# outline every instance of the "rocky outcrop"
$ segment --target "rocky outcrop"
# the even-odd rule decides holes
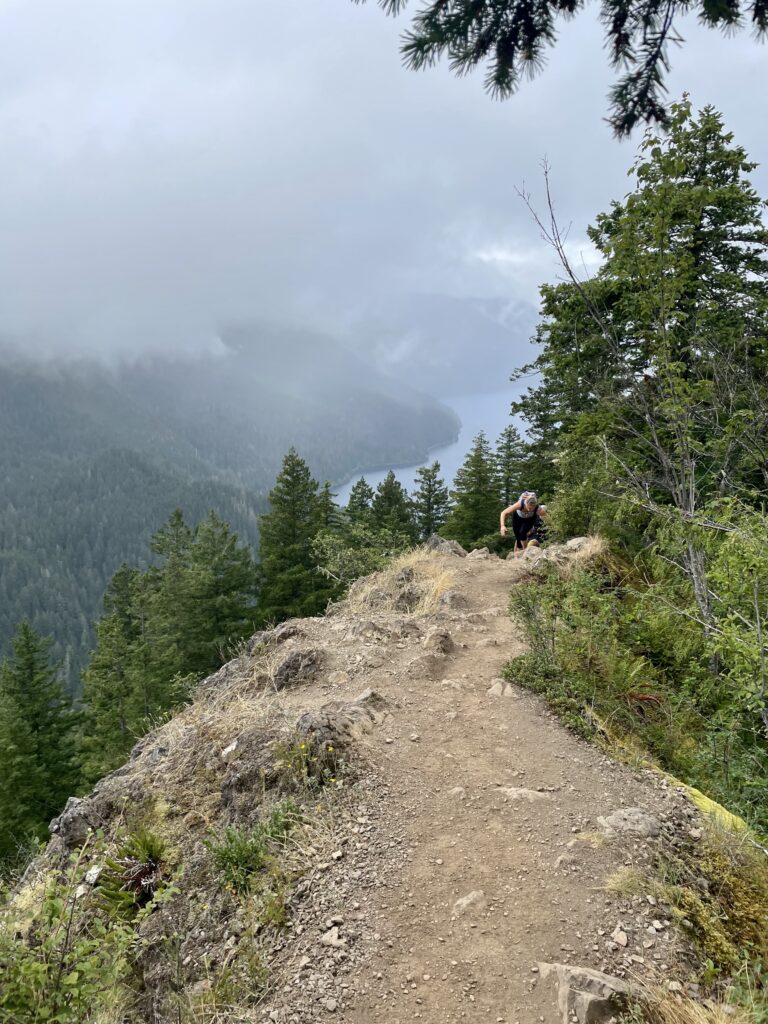
[[[452,554],[461,557],[467,557],[467,551],[456,541],[443,538],[436,534],[432,534],[427,540],[423,546],[428,550],[443,554]]]
[[[638,807],[618,809],[607,816],[599,817],[598,821],[601,831],[608,835],[623,833],[640,837],[654,837],[659,835],[661,827],[659,819]]]
[[[92,804],[89,800],[75,797],[70,797],[60,815],[53,820],[49,827],[51,835],[58,838],[65,854],[83,845],[93,830],[97,827],[98,819]]]
[[[374,690],[368,689],[351,702],[330,702],[324,705],[317,711],[307,711],[298,720],[296,730],[299,734],[314,737],[320,744],[331,745],[343,750],[372,730],[375,725],[383,721],[387,714],[387,701]]]
[[[586,967],[579,967],[558,963],[538,963],[541,980],[553,979],[557,987],[558,1007],[562,1016],[562,1024],[572,1024],[577,1021],[581,1024],[605,1024],[617,1015],[633,991],[633,987],[626,981]]]
[[[255,727],[243,733],[221,753],[222,760],[227,766],[220,786],[221,806],[227,813],[230,820],[253,816],[257,811],[264,792],[274,787],[280,776],[275,765],[275,745],[279,738],[279,733],[259,727]]]
[[[292,652],[280,663],[273,676],[274,689],[278,691],[313,682],[317,677],[323,662],[323,654],[319,649],[311,648]]]

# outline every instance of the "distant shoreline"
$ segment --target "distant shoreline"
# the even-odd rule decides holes
[[[455,395],[450,397],[441,396],[439,401],[451,410],[456,420],[457,427],[450,439],[428,447],[425,453],[418,460],[393,462],[359,468],[350,475],[346,475],[344,480],[333,484],[334,490],[345,496],[352,485],[362,477],[368,479],[379,477],[390,469],[394,472],[406,472],[408,479],[399,481],[408,488],[414,486],[414,480],[410,479],[420,467],[432,461],[436,453],[443,453],[438,460],[447,476],[452,479],[467,451],[456,452],[458,444],[468,450],[474,437],[481,429],[490,437],[496,436],[509,420],[507,414],[500,419],[489,412],[489,407],[504,405],[516,396],[516,390],[508,386],[476,394]]]
[[[432,453],[455,444],[458,442],[463,424],[459,420],[459,425],[452,438],[431,446],[427,449],[426,453],[421,459],[405,461],[395,463],[389,462],[374,466],[367,466],[359,468],[339,482],[332,482],[332,488],[341,490],[368,474],[374,474],[390,470],[394,471],[405,469],[415,465],[426,464]]]

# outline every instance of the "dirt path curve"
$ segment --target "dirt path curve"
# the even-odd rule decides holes
[[[391,834],[395,884],[380,886],[366,902],[365,913],[379,940],[376,953],[353,980],[348,1001],[326,1017],[354,1024],[489,1022],[493,1024],[560,1024],[554,987],[539,981],[538,961],[569,963],[615,972],[617,945],[610,936],[618,924],[629,933],[617,954],[643,971],[646,960],[663,974],[665,954],[637,922],[618,919],[619,909],[603,888],[605,877],[619,866],[649,857],[643,844],[594,843],[598,817],[623,807],[642,807],[663,818],[675,797],[640,774],[614,762],[560,726],[533,695],[514,687],[504,696],[487,692],[509,658],[522,650],[516,629],[506,610],[519,567],[499,559],[440,557],[453,576],[459,608],[422,622],[419,641],[379,639],[373,630],[352,656],[341,641],[332,648],[336,669],[333,696],[352,697],[365,685],[375,687],[390,703],[392,714],[368,739],[367,753],[390,795],[380,810],[377,829],[383,841]],[[443,645],[447,653],[429,653]]]

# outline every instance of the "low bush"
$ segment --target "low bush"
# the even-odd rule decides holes
[[[98,889],[105,907],[114,916],[131,921],[141,908],[146,906],[156,895],[165,879],[165,859],[167,846],[164,840],[143,828],[130,835],[120,846],[115,856],[106,858],[105,867],[99,879]]]
[[[768,763],[765,735],[756,712],[755,663],[745,668],[745,643],[729,637],[745,627],[734,614],[730,633],[720,632],[709,646],[697,621],[689,614],[690,596],[675,575],[648,564],[621,564],[614,559],[562,574],[553,566],[543,566],[532,580],[515,588],[511,612],[522,627],[529,650],[506,666],[505,677],[542,695],[573,729],[631,757],[655,759],[671,772],[736,811],[762,832],[768,832]],[[713,675],[711,647],[718,643],[720,671]],[[724,658],[728,641],[737,651]]]
[[[282,789],[290,791],[310,791],[335,784],[350,770],[342,754],[333,744],[320,741],[316,736],[297,734],[277,744],[274,749],[275,758],[274,766],[280,778]]]
[[[28,884],[22,906],[11,899],[0,916],[0,1023],[5,1024],[41,1024],[46,1021],[61,1024],[84,1024],[89,1021],[120,1019],[121,1011],[130,1003],[134,960],[140,943],[138,928],[145,916],[152,912],[155,900],[150,895],[140,910],[131,915],[109,913],[103,901],[90,897],[90,887],[83,884],[86,856],[95,853],[95,843],[72,857],[63,870],[49,873],[37,884]]]
[[[254,890],[270,871],[273,875],[280,852],[290,834],[302,821],[301,810],[293,800],[286,800],[274,807],[266,820],[249,827],[228,826],[219,837],[209,837],[204,844],[211,854],[215,868],[225,886],[236,895],[243,895]]]

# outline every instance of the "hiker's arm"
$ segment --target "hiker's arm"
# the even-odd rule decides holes
[[[507,531],[506,522],[506,517],[516,511],[520,506],[520,500],[503,510],[500,517],[500,532],[502,536],[505,536]]]

